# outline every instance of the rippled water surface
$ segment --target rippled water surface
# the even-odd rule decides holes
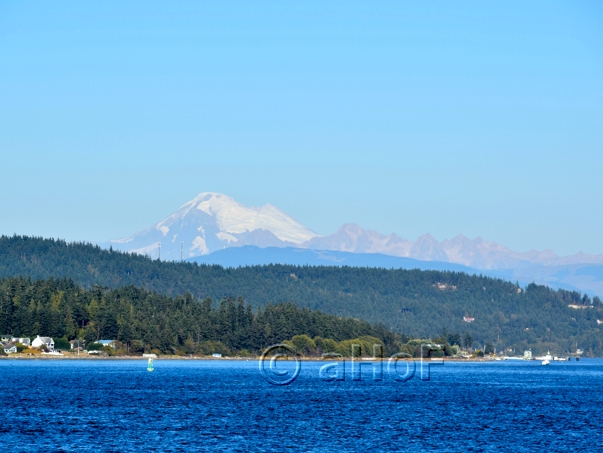
[[[3,382],[0,403],[4,417],[0,429],[0,450],[14,452],[51,452],[226,451],[239,452],[288,450],[320,452],[395,451],[447,451],[452,452],[603,451],[603,360],[583,360],[579,362],[554,363],[547,367],[533,363],[447,364],[433,369],[430,382],[416,377],[407,382],[395,382],[385,374],[383,381],[374,382],[369,368],[364,369],[362,382],[353,381],[348,373],[346,381],[325,382],[319,378],[320,363],[303,363],[300,377],[289,386],[272,386],[262,379],[255,361],[193,361],[155,360],[155,372],[149,374],[143,361],[0,360],[0,373]]]

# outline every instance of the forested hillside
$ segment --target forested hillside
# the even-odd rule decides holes
[[[326,345],[368,336],[382,340],[389,354],[399,351],[401,338],[381,325],[372,326],[366,321],[338,317],[284,303],[268,306],[255,312],[240,298],[223,299],[216,307],[209,298],[199,301],[189,295],[171,297],[129,286],[108,290],[97,287],[85,290],[66,279],[31,280],[23,277],[0,280],[0,332],[20,337],[47,336],[69,340],[82,337],[89,344],[100,339],[116,339],[125,344],[130,352],[155,351],[163,353],[238,353],[245,350],[256,354],[270,345],[302,335],[327,340]]]
[[[276,265],[249,267],[235,269],[184,263],[161,262],[140,256],[105,250],[88,244],[68,244],[62,241],[14,236],[0,238],[0,277],[24,275],[33,278],[68,277],[87,288],[98,285],[110,288],[133,285],[167,295],[182,295],[188,292],[200,300],[211,296],[214,300],[242,296],[254,309],[272,303],[287,302],[341,316],[349,316],[373,322],[383,322],[389,328],[413,337],[432,337],[441,333],[443,329],[461,334],[469,332],[479,347],[490,341],[499,350],[510,347],[519,352],[530,346],[537,352],[567,353],[580,348],[592,354],[603,355],[603,330],[596,320],[603,320],[603,307],[600,298],[591,299],[576,292],[556,291],[532,284],[525,288],[501,280],[452,272],[316,266],[318,267]],[[474,318],[472,322],[464,322],[463,317]]]

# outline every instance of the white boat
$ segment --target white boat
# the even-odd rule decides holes
[[[550,363],[553,359],[553,357],[550,352],[549,350],[545,356],[543,356],[537,357],[536,360],[547,361]]]
[[[544,365],[550,365],[550,360],[546,359],[544,359],[541,364]]]
[[[40,354],[44,355],[61,356],[65,355],[57,351],[52,351],[50,352],[43,352]]]

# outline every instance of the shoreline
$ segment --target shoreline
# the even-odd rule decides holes
[[[44,355],[38,354],[34,355],[12,354],[8,356],[0,356],[0,360],[83,360],[147,360],[150,358],[137,355],[135,356],[103,356],[83,354],[79,356],[70,354],[61,356],[53,355]],[[245,357],[237,356],[227,357],[193,356],[159,355],[152,360],[185,360],[208,361],[256,361],[260,359],[260,356],[253,356]],[[460,363],[502,363],[509,362],[513,363],[518,362],[539,362],[536,360],[530,360],[526,361],[520,360],[513,361],[505,360],[498,360],[495,358],[433,358],[425,361]],[[351,357],[338,358],[304,357],[298,357],[301,362],[329,362],[352,361]],[[413,358],[412,360],[406,359],[401,359],[398,361],[405,362],[409,361],[420,362],[421,358]],[[375,359],[369,358],[360,358],[359,362],[366,362],[375,361]],[[389,358],[379,359],[384,362],[388,362]],[[570,362],[576,362],[575,358]],[[588,358],[580,358],[583,360]]]

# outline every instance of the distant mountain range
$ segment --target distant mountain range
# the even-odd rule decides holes
[[[206,255],[225,248],[252,245],[259,247],[289,247],[361,253],[376,253],[425,261],[437,261],[454,263],[479,269],[506,269],[535,266],[553,266],[579,264],[603,264],[603,255],[578,254],[561,257],[549,250],[540,251],[516,252],[494,242],[488,242],[479,237],[472,240],[460,234],[452,239],[439,242],[429,234],[422,236],[415,242],[404,239],[393,233],[387,236],[373,230],[367,230],[355,224],[345,224],[332,235],[321,236],[308,229],[287,214],[268,204],[261,207],[248,207],[223,194],[207,192],[198,195],[170,216],[147,229],[128,238],[113,240],[100,245],[142,254],[157,254],[161,242],[161,258],[167,260],[181,259],[181,243],[185,258]]]
[[[550,250],[546,250],[541,252],[533,250],[524,253],[516,252],[494,242],[488,242],[479,237],[472,240],[460,234],[452,239],[439,242],[430,234],[426,234],[418,238],[416,242],[408,241],[393,233],[387,237],[374,230],[366,230],[355,224],[344,224],[336,233],[323,237],[317,236],[301,245],[306,248],[315,249],[345,251],[357,253],[380,253],[394,256],[412,258],[419,260],[449,262],[479,269],[508,269],[524,267],[581,264],[587,263],[596,264],[603,264],[603,255],[589,255],[581,253],[561,258]]]
[[[98,244],[105,247],[157,257],[161,246],[161,260],[176,260],[206,256],[225,249],[252,246],[260,248],[289,248],[297,251],[285,253],[289,260],[302,256],[306,258],[336,255],[300,255],[299,249],[384,255],[421,261],[445,263],[459,265],[518,281],[532,281],[553,286],[599,293],[603,293],[603,283],[598,280],[599,265],[603,265],[603,255],[590,255],[582,253],[561,257],[549,250],[540,251],[516,252],[494,242],[489,242],[480,238],[470,239],[460,234],[452,239],[439,242],[428,233],[412,242],[393,233],[388,236],[373,230],[367,230],[355,224],[345,224],[333,234],[325,236],[318,235],[269,203],[261,207],[248,207],[221,193],[206,192],[198,195],[171,215],[147,229],[129,237]],[[238,258],[238,265],[248,264],[249,251],[222,253],[211,259],[228,259],[233,266]],[[346,255],[345,262],[384,262],[385,258],[351,258]],[[277,255],[275,251],[259,255],[257,250],[252,253],[260,260]],[[286,261],[293,265],[297,261]]]

